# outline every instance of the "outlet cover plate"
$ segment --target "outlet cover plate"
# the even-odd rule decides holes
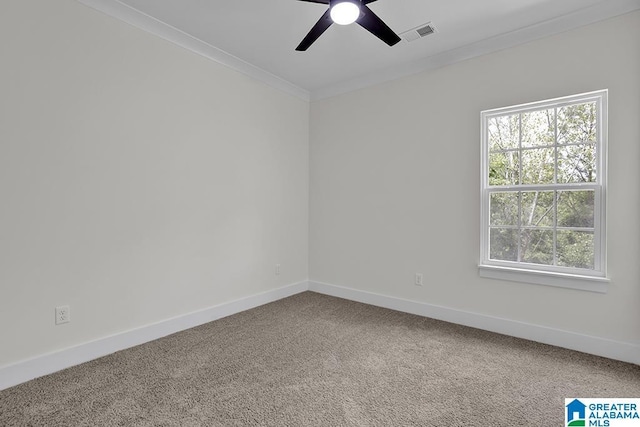
[[[70,310],[69,306],[59,306],[55,308],[55,324],[58,325],[68,323],[70,322]]]

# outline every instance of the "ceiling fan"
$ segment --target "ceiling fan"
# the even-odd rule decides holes
[[[334,23],[341,25],[347,25],[355,22],[370,32],[391,47],[402,39],[389,27],[369,8],[366,5],[377,0],[298,0],[307,2],[324,4],[329,5],[329,8],[312,28],[295,50],[300,51],[305,51]]]

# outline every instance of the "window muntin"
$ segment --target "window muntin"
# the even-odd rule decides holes
[[[482,205],[481,266],[499,266],[517,269],[601,277],[605,277],[604,212],[606,125],[607,91],[592,93],[482,112]]]

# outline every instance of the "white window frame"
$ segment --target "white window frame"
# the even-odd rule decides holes
[[[608,121],[608,89],[503,108],[481,111],[481,223],[479,275],[482,277],[584,290],[605,293],[607,289],[606,250],[606,181]],[[584,103],[595,102],[598,126],[596,140],[596,182],[590,183],[528,185],[489,186],[489,148],[488,123],[491,118]],[[543,190],[547,191],[568,189],[595,190],[594,213],[594,247],[595,257],[593,270],[525,263],[523,262],[494,260],[490,259],[490,241],[489,237],[490,225],[490,194],[502,190],[512,191]],[[555,139],[553,147],[557,147],[559,142]]]

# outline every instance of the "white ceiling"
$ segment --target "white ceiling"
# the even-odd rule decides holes
[[[333,25],[305,52],[294,51],[297,45],[326,10],[327,5],[291,0],[78,0],[86,4],[262,80],[272,85],[306,99],[318,99],[443,65],[504,48],[639,9],[640,0],[379,0],[368,6],[398,34],[429,22],[435,26],[437,33],[413,42],[402,41],[393,47],[388,46],[356,24],[345,26]]]

